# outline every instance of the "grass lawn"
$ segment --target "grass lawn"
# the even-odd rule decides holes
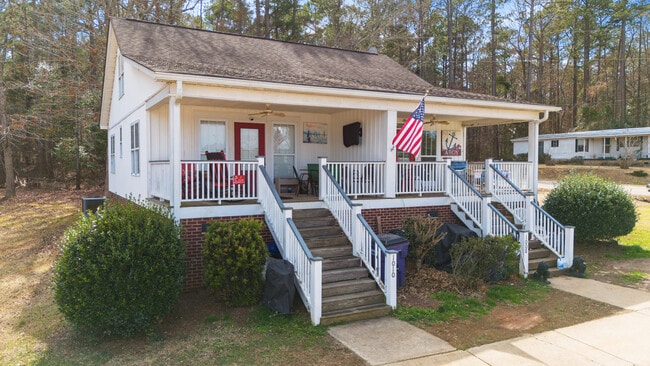
[[[19,189],[17,198],[0,202],[0,331],[0,365],[34,364],[38,365],[155,364],[266,364],[303,365],[310,362],[322,365],[363,365],[364,361],[328,335],[326,327],[312,327],[306,310],[297,300],[296,315],[278,316],[261,307],[230,309],[203,291],[182,294],[179,303],[154,334],[127,339],[97,339],[77,333],[62,317],[53,300],[50,281],[51,271],[64,230],[74,223],[80,215],[80,197],[102,195],[101,191],[56,191]],[[524,285],[516,288],[499,287],[478,301],[445,293],[428,296],[421,302],[425,304],[435,303],[435,311],[405,307],[396,313],[397,317],[411,319],[432,333],[461,348],[546,330],[560,324],[568,325],[583,321],[585,316],[598,317],[614,310],[544,287]],[[619,239],[625,251],[614,252],[621,260],[612,257],[605,260],[623,262],[628,258],[650,258],[650,202],[638,202],[640,219],[633,233]],[[632,284],[647,281],[649,271],[630,268],[620,280]],[[513,329],[502,329],[503,324],[510,324]],[[558,304],[549,309],[548,303]],[[513,322],[527,319],[528,323]]]
[[[319,365],[364,365],[361,359],[328,335],[327,328],[312,326],[307,312],[298,299],[295,309],[297,314],[288,316],[277,315],[261,306],[229,309],[205,291],[183,293],[178,305],[157,329],[156,334],[139,336],[131,339],[98,339],[77,333],[65,320],[58,310],[51,291],[51,269],[58,252],[63,232],[80,217],[81,197],[101,195],[101,192],[28,190],[20,189],[15,199],[0,202],[0,325],[0,365],[95,365],[108,363],[117,365],[158,364],[192,364],[196,365],[255,364],[303,365],[309,360],[318,360]]]

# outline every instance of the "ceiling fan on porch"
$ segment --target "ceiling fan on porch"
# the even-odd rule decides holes
[[[281,112],[276,112],[270,108],[270,104],[265,104],[265,109],[258,112],[250,113],[249,112],[248,117],[261,116],[265,117],[271,115],[281,117],[285,117],[285,114]]]
[[[423,123],[426,125],[436,125],[434,124],[448,125],[449,123],[449,121],[443,120],[437,120],[435,115],[432,115],[430,119],[427,121]]]

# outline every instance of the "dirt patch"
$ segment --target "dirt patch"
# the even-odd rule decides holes
[[[463,349],[517,337],[532,333],[537,333],[581,323],[613,314],[621,310],[616,307],[550,288],[549,287],[543,298],[535,299],[518,304],[499,302],[484,316],[474,316],[467,319],[452,319],[442,323],[432,325],[422,324],[414,324],[448,342],[456,348]],[[441,291],[459,292],[459,290],[448,273],[429,268],[425,268],[418,273],[409,274],[406,284],[399,292],[399,306],[435,308],[440,304],[431,298],[431,294]],[[479,298],[484,296],[484,289],[471,292],[464,291],[465,295]],[[509,283],[516,286],[523,286],[522,280],[514,279]]]
[[[624,249],[615,241],[607,242],[583,243],[576,243],[575,252],[577,256],[581,256],[587,264],[587,277],[604,282],[637,289],[650,292],[650,258],[644,258],[622,259]],[[645,277],[637,280],[630,278],[630,274],[635,273],[645,274]]]

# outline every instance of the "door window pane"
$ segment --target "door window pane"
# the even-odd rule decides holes
[[[240,152],[241,160],[255,160],[258,155],[259,157],[259,138],[260,138],[258,129],[242,128],[240,131],[241,150]]]

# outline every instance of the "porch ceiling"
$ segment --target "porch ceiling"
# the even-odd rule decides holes
[[[246,113],[253,113],[265,110],[268,103],[273,111],[291,114],[307,113],[324,114],[330,114],[337,113],[351,109],[347,108],[336,108],[325,106],[316,106],[288,104],[252,102],[247,101],[219,100],[201,98],[187,97],[183,99],[184,103],[199,106],[208,106],[242,110]],[[425,128],[433,126],[444,128],[445,125],[461,123],[462,127],[473,127],[515,123],[523,121],[519,120],[496,118],[487,118],[477,119],[476,116],[462,116],[462,110],[459,109],[459,115],[429,113],[425,113]],[[398,115],[398,121],[402,121],[409,117],[410,113],[400,112]]]

